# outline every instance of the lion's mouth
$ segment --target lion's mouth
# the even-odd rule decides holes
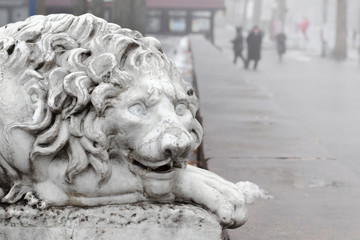
[[[132,154],[128,155],[129,162],[129,166],[131,171],[142,176],[146,176],[152,178],[158,178],[163,179],[172,178],[176,168],[185,168],[187,163],[186,159],[181,160],[168,158],[167,159],[155,162],[147,161],[142,161]]]
[[[173,161],[171,161],[167,164],[159,166],[158,167],[154,166],[152,167],[143,165],[143,164],[136,160],[134,160],[133,159],[132,164],[144,170],[149,171],[155,172],[158,173],[167,173],[173,171],[174,169]]]
[[[162,160],[152,161],[143,159],[132,151],[126,156],[128,160],[130,170],[137,175],[147,178],[160,179],[170,179],[174,177],[175,170],[179,168],[185,168],[187,164],[186,158],[174,159],[170,157]]]

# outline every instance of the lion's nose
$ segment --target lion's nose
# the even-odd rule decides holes
[[[185,157],[190,153],[191,147],[191,141],[189,135],[184,132],[184,130],[177,128],[168,128],[163,134],[161,138],[161,150],[164,155],[173,158],[181,157]]]

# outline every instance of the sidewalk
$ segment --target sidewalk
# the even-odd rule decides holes
[[[200,113],[203,119],[204,135],[203,145],[205,157],[208,161],[208,169],[233,182],[244,181],[248,180],[269,191],[275,198],[267,200],[258,200],[248,207],[248,222],[241,228],[229,231],[230,239],[234,240],[239,239],[244,240],[295,239],[299,240],[360,239],[360,187],[360,179],[343,165],[322,146],[318,143],[317,139],[306,131],[293,119],[265,92],[256,85],[247,81],[242,77],[240,69],[231,65],[229,59],[201,36],[191,36],[191,43],[195,72],[200,98]]]

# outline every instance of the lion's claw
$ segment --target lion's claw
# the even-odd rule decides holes
[[[24,198],[27,202],[27,204],[31,206],[35,206],[39,209],[45,209],[47,205],[46,202],[38,198],[34,193],[35,192],[30,192],[26,193],[26,194]]]
[[[39,201],[40,200],[36,197],[35,196],[33,192],[27,192],[25,195],[24,199],[26,200],[28,205],[32,206],[36,205]]]
[[[36,205],[38,209],[45,209],[47,206],[46,202],[42,200],[40,200],[37,205]]]

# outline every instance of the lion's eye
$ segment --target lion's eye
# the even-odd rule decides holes
[[[146,115],[147,114],[145,106],[139,103],[133,105],[128,108],[129,112],[133,114],[138,116],[142,115]]]
[[[180,116],[184,115],[186,110],[187,110],[187,106],[183,103],[180,103],[176,105],[175,110],[176,114]]]

